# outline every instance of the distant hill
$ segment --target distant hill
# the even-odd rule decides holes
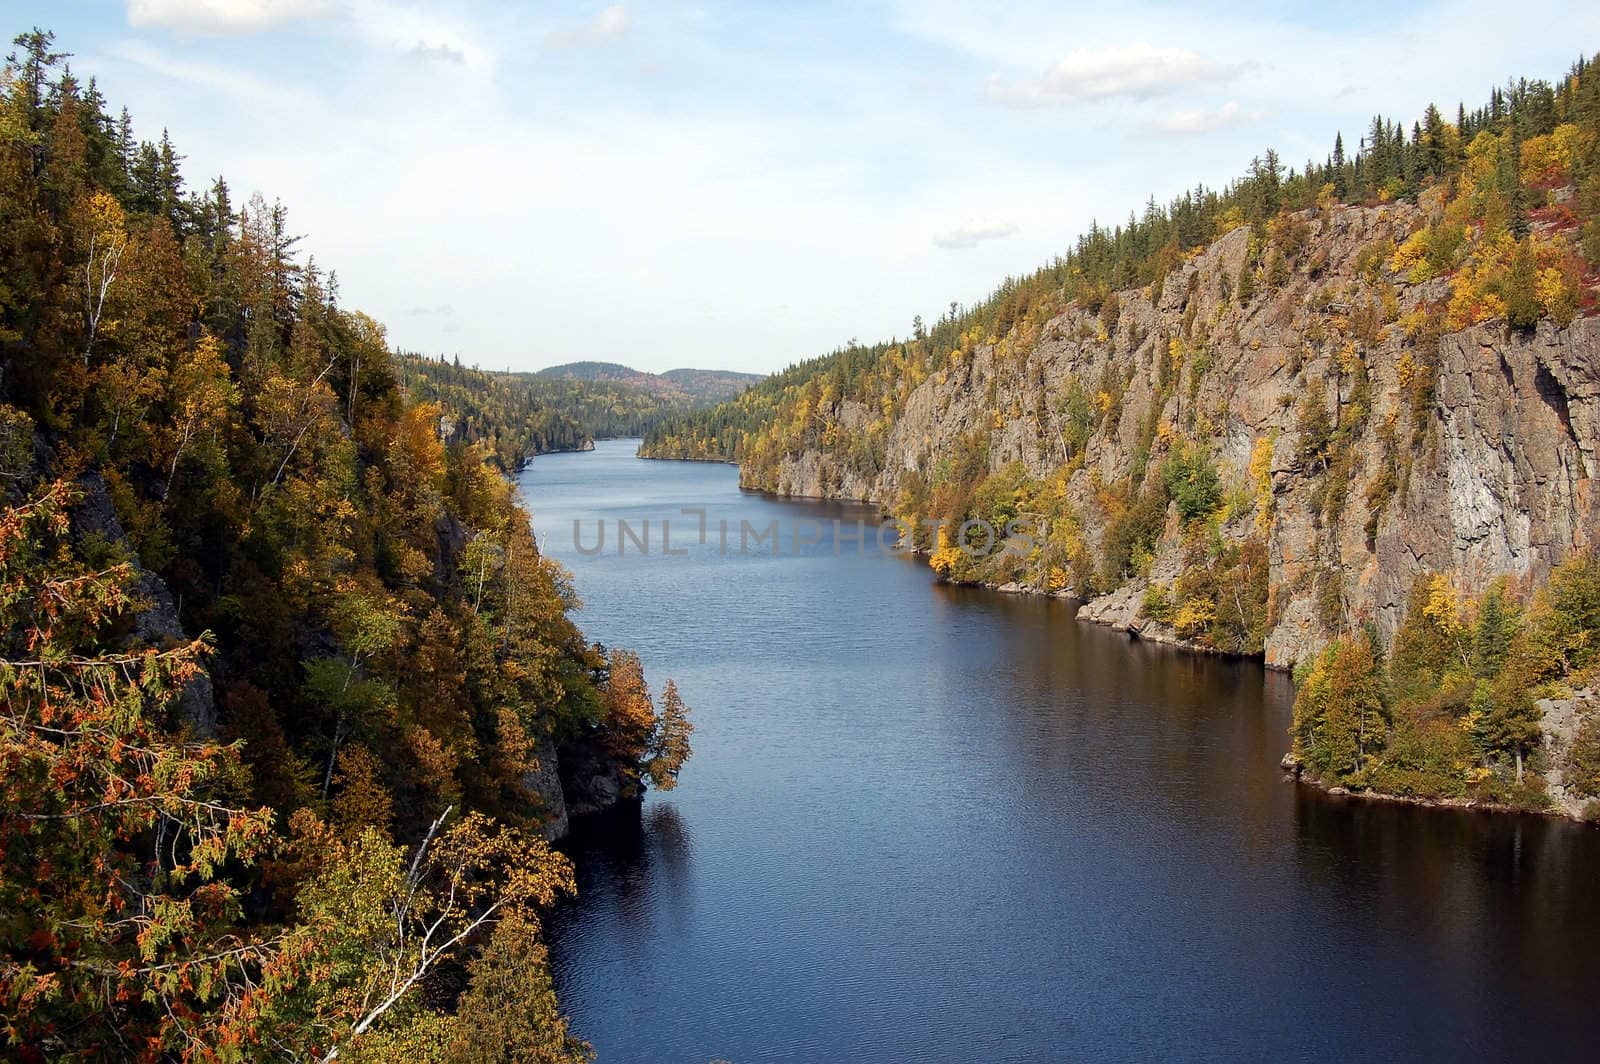
[[[730,400],[764,378],[757,374],[686,368],[654,374],[611,362],[579,361],[532,372],[501,375],[526,389],[537,402],[575,421],[596,438],[643,436],[668,420]]]
[[[765,379],[763,375],[721,370],[706,370],[687,368],[668,370],[659,376],[674,383],[695,398],[718,402],[734,397],[761,380]]]
[[[546,368],[533,375],[538,377],[619,384],[642,390],[661,397],[680,401],[689,406],[713,404],[735,397],[747,388],[763,379],[763,375],[731,371],[684,368],[670,370],[660,374],[641,371],[616,363],[593,361],[579,361]]]

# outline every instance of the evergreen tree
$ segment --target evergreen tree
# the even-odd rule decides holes
[[[17,35],[12,42],[19,51],[9,53],[5,62],[18,73],[20,83],[23,88],[26,111],[31,127],[36,130],[42,127],[42,113],[50,72],[58,62],[69,57],[71,53],[52,51],[56,34],[36,27],[31,31]]]

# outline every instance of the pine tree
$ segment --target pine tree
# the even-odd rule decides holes
[[[49,75],[54,65],[72,54],[52,51],[56,34],[35,27],[32,31],[20,34],[11,42],[21,51],[8,54],[6,61],[11,68],[20,72],[19,80],[24,87],[27,110],[32,127],[36,130],[42,127],[41,113],[45,102],[45,88],[49,81]]]
[[[1519,240],[1512,259],[1511,267],[1502,288],[1508,328],[1529,331],[1535,327],[1544,310],[1537,297],[1537,267],[1532,250],[1527,240]]]
[[[1507,602],[1502,587],[1496,586],[1486,594],[1480,606],[1474,634],[1473,659],[1474,672],[1480,678],[1491,678],[1501,670],[1509,654],[1512,641],[1520,625],[1520,613]]]
[[[177,154],[167,132],[164,128],[157,153],[156,186],[158,201],[156,212],[167,219],[174,233],[181,239],[187,229],[183,199],[183,183],[180,164],[184,156]]]
[[[1361,635],[1339,640],[1318,656],[1296,698],[1293,727],[1295,750],[1302,763],[1320,778],[1330,782],[1344,781],[1361,772],[1369,755],[1384,744],[1387,713],[1379,658],[1369,638]]]
[[[134,136],[131,117],[127,108],[123,107],[117,122],[115,137],[115,151],[122,173],[122,186],[125,190],[130,184],[138,146]]]

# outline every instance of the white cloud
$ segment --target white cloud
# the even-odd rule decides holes
[[[1147,98],[1162,95],[1184,86],[1230,79],[1239,69],[1214,62],[1194,51],[1139,43],[1126,46],[1075,49],[1036,80],[1006,84],[993,75],[987,83],[988,98],[1009,106],[1030,107],[1055,106],[1116,97]]]
[[[255,32],[285,23],[324,13],[328,10],[327,0],[127,0],[127,17],[129,24],[135,27],[159,26],[190,33],[222,34]]]
[[[554,49],[596,46],[626,34],[630,29],[631,21],[626,8],[621,5],[614,5],[604,9],[592,19],[582,24],[550,32],[545,39],[546,47]]]
[[[983,242],[1004,238],[1018,233],[1017,225],[1008,222],[994,221],[969,221],[949,230],[935,234],[932,239],[934,245],[949,250],[965,250],[973,248]]]
[[[1230,101],[1214,109],[1185,109],[1172,112],[1149,123],[1149,128],[1156,132],[1178,136],[1207,134],[1259,121],[1266,113],[1259,110],[1245,110],[1235,101]]]

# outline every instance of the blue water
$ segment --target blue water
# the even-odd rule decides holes
[[[573,570],[589,638],[638,650],[656,689],[673,677],[693,711],[695,752],[676,791],[648,796],[638,829],[574,842],[581,894],[551,920],[552,959],[562,1004],[605,1062],[1215,1060],[1595,1059],[1593,1011],[1600,989],[1600,832],[1559,821],[1341,802],[1280,779],[1292,695],[1288,679],[1254,666],[1163,650],[1075,620],[1069,603],[939,586],[924,565],[878,547],[872,510],[836,504],[779,501],[741,492],[731,466],[635,460],[633,441],[604,441],[591,453],[539,457],[520,479],[544,551]],[[651,525],[651,554],[616,546],[616,521]],[[777,519],[783,538],[739,552],[740,522],[760,531]],[[832,520],[869,522],[865,545],[832,542]],[[575,519],[587,548],[606,524],[606,549],[588,557],[573,545]],[[698,543],[698,519],[680,507],[707,510],[707,543]],[[662,555],[661,519],[671,521],[673,555]]]

